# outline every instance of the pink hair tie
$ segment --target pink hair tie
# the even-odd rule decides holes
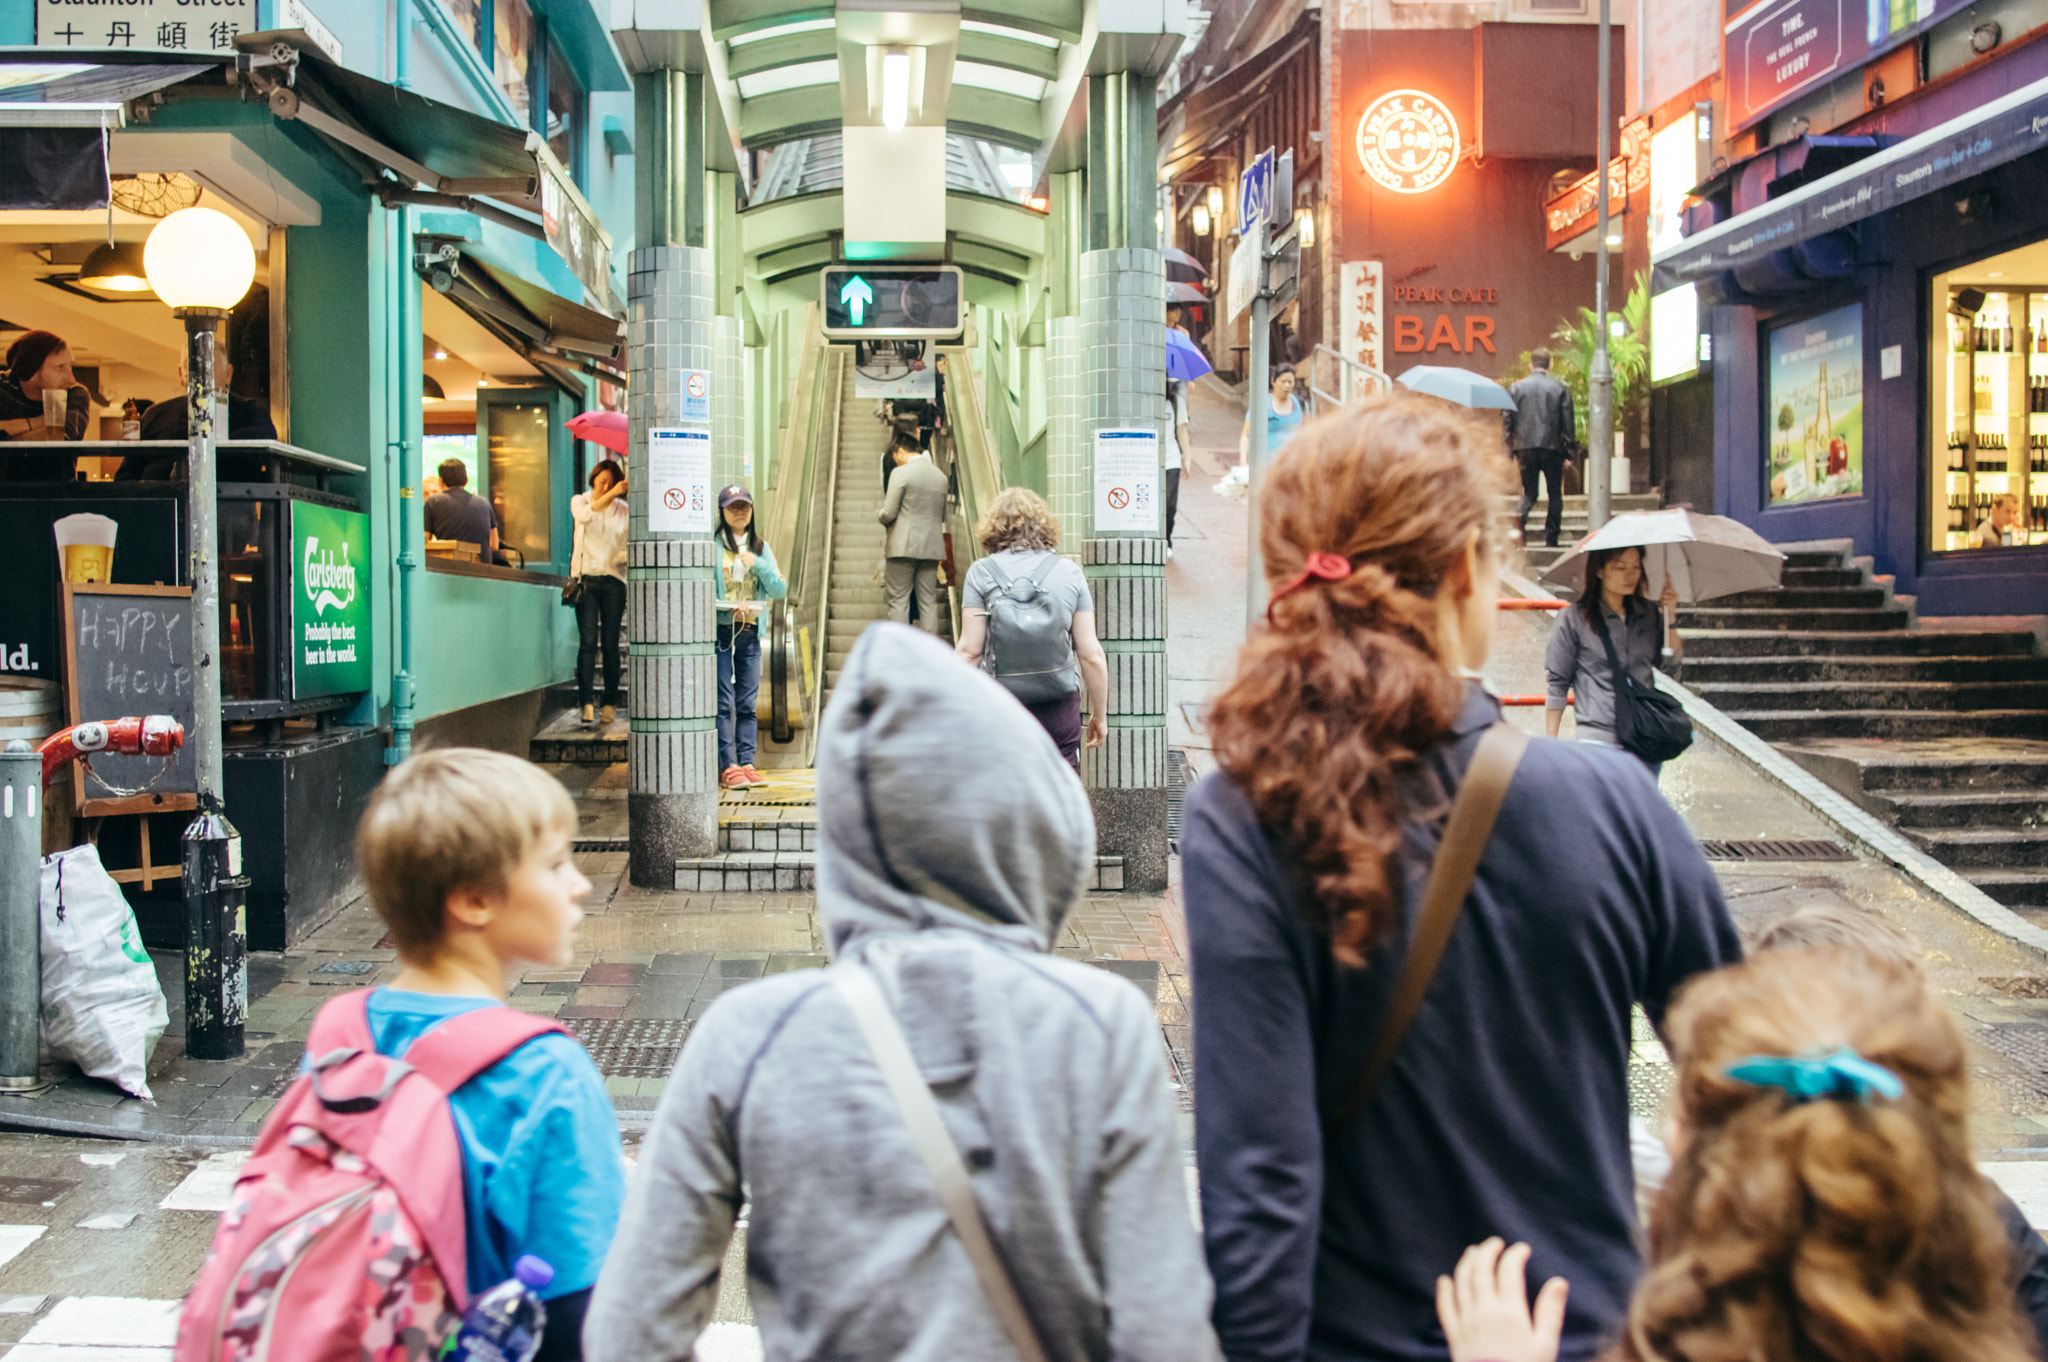
[[[1269,600],[1267,615],[1269,626],[1273,623],[1273,607],[1283,598],[1307,586],[1312,580],[1339,581],[1351,575],[1353,568],[1349,560],[1339,555],[1326,552],[1312,552],[1307,556],[1303,569],[1274,593]]]

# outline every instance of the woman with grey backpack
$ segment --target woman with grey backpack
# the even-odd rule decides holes
[[[1096,635],[1092,597],[1081,568],[1058,554],[1059,524],[1044,500],[1028,488],[1012,487],[1001,492],[974,530],[984,554],[966,573],[963,585],[963,625],[956,652],[971,664],[979,665],[1018,699],[1049,734],[1067,762],[1077,770],[1083,737],[1079,695],[1085,680],[1089,715],[1084,745],[1095,749],[1107,740],[1108,673],[1105,653]]]

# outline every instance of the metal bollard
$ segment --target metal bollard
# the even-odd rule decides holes
[[[220,1060],[239,1058],[244,1052],[244,1020],[247,1006],[246,899],[250,878],[241,873],[241,836],[218,809],[202,809],[183,833],[183,877],[187,915],[185,963],[186,1054],[193,1059]]]
[[[41,864],[42,758],[29,744],[18,739],[9,742],[0,754],[0,1092],[34,1090],[42,1085],[38,1077],[40,1032],[40,931],[39,898]]]

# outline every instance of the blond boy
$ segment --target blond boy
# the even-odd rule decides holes
[[[569,858],[577,815],[561,784],[525,760],[481,749],[453,748],[422,752],[396,768],[376,792],[358,828],[357,857],[377,913],[386,924],[405,969],[369,997],[367,1016],[379,1053],[397,1057],[440,1021],[471,1010],[501,1005],[525,966],[559,969],[571,964],[581,898],[592,887]],[[478,1293],[510,1278],[515,1259],[530,1252],[548,1262],[556,1274],[541,1294],[549,1306],[543,1362],[578,1358],[582,1318],[624,1202],[625,1180],[616,1118],[599,1073],[582,1045],[555,1033],[530,1041],[449,1096],[463,1152],[469,1290]]]

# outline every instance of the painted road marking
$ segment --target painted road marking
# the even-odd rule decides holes
[[[78,1223],[77,1228],[93,1230],[112,1230],[116,1231],[126,1229],[138,1219],[138,1213],[133,1212],[117,1213],[110,1212],[91,1217]]]
[[[0,1225],[0,1265],[5,1265],[40,1237],[48,1227],[41,1225]]]
[[[159,1203],[159,1209],[224,1213],[228,1208],[233,1187],[249,1154],[247,1150],[237,1150],[215,1154],[193,1168],[190,1174]]]
[[[762,1362],[764,1354],[758,1330],[752,1326],[734,1323],[713,1323],[707,1327],[696,1343],[695,1355],[699,1362]],[[70,1362],[69,1358],[52,1362]]]
[[[2030,1224],[2038,1228],[2048,1224],[2048,1161],[1980,1162],[1979,1169],[2003,1190],[2023,1212]]]
[[[48,1345],[48,1362],[89,1362],[79,1349],[104,1350],[117,1362],[142,1362],[159,1356],[168,1359],[176,1337],[180,1301],[113,1297],[74,1297],[62,1299],[23,1336],[22,1345]],[[37,1354],[33,1348],[19,1345],[8,1356],[9,1362],[33,1362]]]

